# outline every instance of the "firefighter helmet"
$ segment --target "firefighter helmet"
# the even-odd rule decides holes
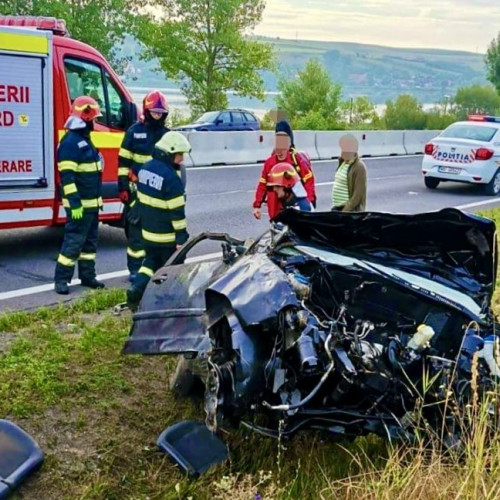
[[[267,183],[267,186],[281,186],[285,188],[292,189],[299,181],[299,177],[294,167],[290,164],[286,162],[280,162],[275,165],[271,170],[269,174],[270,179]]]
[[[186,137],[181,133],[177,131],[169,131],[156,143],[155,147],[168,154],[185,153],[191,152],[191,146]]]
[[[89,122],[98,117],[102,116],[99,105],[95,99],[89,96],[81,96],[76,98],[73,102],[71,107],[70,116],[81,118],[84,122]]]
[[[145,97],[143,101],[143,113],[146,114],[146,111],[155,112],[164,114],[168,114],[169,110],[168,103],[166,97],[159,91],[155,90],[148,93]]]

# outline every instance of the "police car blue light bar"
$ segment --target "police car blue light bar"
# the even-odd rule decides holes
[[[467,119],[470,121],[495,122],[500,124],[500,117],[481,115],[476,114],[474,115],[469,115]]]

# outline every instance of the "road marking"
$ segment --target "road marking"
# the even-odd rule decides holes
[[[236,165],[225,165],[211,166],[201,167],[191,166],[187,167],[190,172],[200,171],[207,170],[213,170],[241,168],[262,167],[263,162],[255,163],[244,164]],[[422,157],[424,154],[414,154],[412,155],[386,156],[372,157],[364,157],[360,158],[364,161],[381,160],[387,159],[400,160],[406,158],[411,158]],[[312,160],[312,164],[317,164],[326,163],[330,162],[337,161],[337,159],[325,159],[321,160]]]
[[[454,208],[462,210],[469,208],[478,207],[478,206],[487,205],[495,203],[500,203],[500,198],[494,198],[496,199],[485,200],[483,201],[470,203],[462,205],[456,206]]]
[[[0,293],[0,301],[11,299],[54,290],[54,283],[42,285]],[[185,263],[191,263],[202,262],[215,259],[223,255],[219,252],[212,253],[186,259]],[[116,278],[128,276],[130,271],[126,270],[122,270],[120,271],[111,272],[96,276],[99,281],[104,281]],[[79,279],[73,279],[69,286],[76,286],[81,284]]]

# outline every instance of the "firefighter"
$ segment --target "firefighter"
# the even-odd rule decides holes
[[[256,190],[253,205],[253,214],[256,219],[261,219],[262,214],[261,209],[262,204],[266,201],[267,205],[269,218],[271,220],[281,211],[282,207],[273,190],[269,189],[268,183],[269,179],[269,173],[274,166],[281,162],[286,162],[292,165],[298,174],[303,185],[307,193],[307,198],[315,208],[316,204],[315,181],[310,160],[307,154],[299,151],[295,148],[293,134],[290,124],[286,121],[281,121],[276,124],[275,131],[275,147],[273,152],[265,161]]]
[[[299,175],[291,164],[286,162],[281,162],[274,166],[269,173],[269,180],[266,186],[273,190],[281,205],[284,209],[292,207],[304,211],[312,211],[312,205],[307,197],[307,193],[302,183]]]
[[[146,162],[150,160],[155,145],[169,129],[164,125],[169,111],[166,97],[160,92],[156,90],[147,94],[143,101],[143,117],[128,129],[123,140],[119,153],[118,186],[120,199],[124,205],[124,214],[127,238],[127,265],[130,275],[130,281],[134,280],[145,256],[141,233],[141,226],[137,198],[137,177],[140,167]]]
[[[96,280],[95,263],[98,235],[98,211],[103,205],[101,194],[103,160],[91,140],[90,135],[97,117],[102,116],[97,102],[90,96],[82,96],[75,99],[72,105],[70,115],[65,125],[66,133],[59,144],[57,152],[57,162],[62,188],[62,199],[67,215],[64,238],[55,271],[55,291],[59,294],[69,294],[68,284],[73,277],[75,264],[78,259],[78,273],[82,285],[93,289],[104,288],[104,284]]]
[[[138,176],[137,187],[139,210],[142,223],[142,235],[146,256],[132,285],[127,292],[127,303],[130,310],[135,310],[151,277],[167,261],[169,257],[187,241],[188,237],[185,215],[185,188],[179,174],[183,160],[183,156],[191,151],[191,147],[188,141],[179,131],[169,131],[156,143],[153,153],[153,159],[144,164],[139,171]]]

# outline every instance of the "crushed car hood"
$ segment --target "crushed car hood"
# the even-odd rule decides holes
[[[276,217],[275,221],[286,225],[300,242],[328,247],[337,252],[349,254],[433,280],[469,295],[480,305],[490,302],[496,280],[496,245],[495,224],[492,220],[465,213],[456,209],[448,208],[440,211],[417,214],[396,214],[373,212],[347,213],[341,212],[299,212],[293,209],[286,210]]]

